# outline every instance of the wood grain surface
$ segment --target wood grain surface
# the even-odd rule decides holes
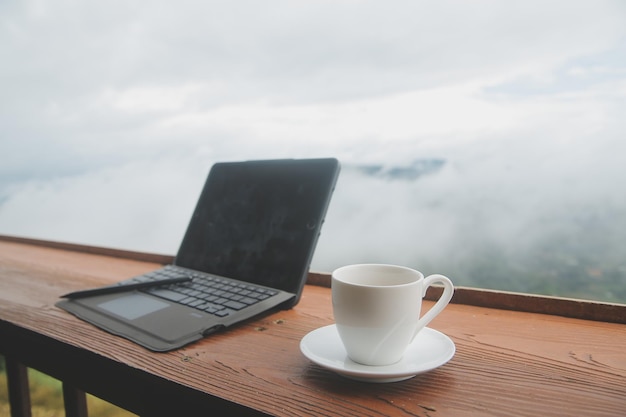
[[[207,415],[212,410],[231,411],[241,415],[324,416],[576,416],[626,416],[626,325],[456,304],[452,304],[428,326],[444,332],[455,342],[457,350],[453,359],[444,366],[406,381],[387,384],[371,384],[349,380],[308,361],[299,350],[300,339],[310,331],[333,322],[329,288],[307,285],[299,304],[291,310],[279,311],[245,323],[173,352],[152,353],[126,340],[106,333],[55,307],[59,294],[115,282],[160,267],[156,263],[0,240],[0,353],[20,358],[24,362],[80,388],[142,415],[166,415],[177,410],[196,410],[198,415]]]

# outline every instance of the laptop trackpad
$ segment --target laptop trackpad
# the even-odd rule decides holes
[[[213,317],[206,313],[160,299],[152,296],[139,293],[129,293],[131,294],[116,297],[96,304],[97,309],[103,310],[129,325],[139,329],[143,332],[148,333],[168,341],[173,341],[192,334],[200,334],[206,329],[213,326]]]
[[[138,294],[132,294],[126,296],[108,301],[98,304],[98,307],[112,313],[122,317],[128,320],[134,320],[154,312],[168,307],[170,304],[152,297],[148,297]]]

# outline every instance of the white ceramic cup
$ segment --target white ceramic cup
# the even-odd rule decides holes
[[[350,359],[363,365],[388,365],[398,362],[419,331],[423,328],[444,309],[451,299],[454,291],[453,283],[446,276],[435,274],[424,278],[423,274],[407,267],[379,264],[360,264],[346,266],[336,269],[332,274],[332,302],[334,316],[338,332]],[[420,318],[422,300],[428,287],[435,283],[443,284],[444,290],[442,295],[436,303],[424,316]]]

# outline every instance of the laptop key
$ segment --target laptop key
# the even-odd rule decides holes
[[[206,303],[202,300],[198,299],[198,300],[192,302],[188,304],[189,306],[199,308],[199,309],[201,308],[200,306]]]
[[[243,303],[236,301],[231,300],[223,304],[223,306],[234,309],[235,310],[240,310],[245,307],[247,307],[247,305]]]
[[[259,300],[252,298],[248,297],[244,297],[244,298],[236,301],[238,301],[244,304],[249,305],[255,304],[255,303],[259,301]]]
[[[197,309],[205,311],[212,314],[220,310],[224,309],[224,307],[217,305],[216,305],[209,303],[204,303],[195,307],[197,308]]]
[[[177,302],[184,305],[189,305],[194,302],[198,300],[197,298],[193,297],[188,297],[183,299]]]
[[[168,300],[177,302],[187,298],[187,295],[175,292],[170,290],[164,289],[155,288],[151,289],[145,291],[148,293]]]

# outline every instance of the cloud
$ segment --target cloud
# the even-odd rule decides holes
[[[32,90],[24,83],[17,84],[28,93],[78,96],[108,86],[123,88],[136,86],[175,85],[203,80],[219,80],[230,85],[224,98],[268,98],[294,100],[341,98],[403,91],[465,81],[471,78],[543,71],[573,56],[584,55],[623,35],[623,6],[618,2],[595,2],[592,8],[585,2],[554,2],[551,7],[536,1],[513,5],[490,1],[469,4],[453,1],[431,3],[398,1],[382,3],[356,1],[314,2],[276,2],[261,5],[251,1],[221,2],[180,1],[175,6],[165,1],[96,4],[68,1],[51,4],[28,1],[5,6],[3,47],[13,63],[2,71],[7,75],[20,75],[19,79],[32,83]]]
[[[509,137],[505,141],[494,138],[466,145],[450,154],[442,170],[411,182],[395,182],[363,175],[351,170],[343,171],[319,245],[316,268],[328,271],[344,264],[366,262],[396,263],[415,267],[429,273],[440,272],[451,274],[459,285],[477,285],[477,274],[494,275],[490,270],[472,271],[466,265],[483,257],[488,260],[486,268],[504,258],[512,265],[530,275],[546,265],[537,256],[558,256],[576,259],[587,257],[607,269],[621,266],[619,241],[625,240],[626,218],[621,214],[626,206],[626,197],[615,190],[626,176],[620,157],[626,149],[626,145],[617,144],[615,137],[600,135],[601,139],[583,132],[567,141],[540,144],[545,139],[537,135]],[[521,282],[508,289],[527,290]]]
[[[157,167],[147,161],[138,161],[77,175],[45,181],[40,180],[25,182],[10,192],[9,197],[0,207],[0,223],[4,233],[87,244],[97,243],[104,246],[175,254],[210,166],[199,159],[187,158],[182,162],[174,157],[169,159],[162,158]]]

